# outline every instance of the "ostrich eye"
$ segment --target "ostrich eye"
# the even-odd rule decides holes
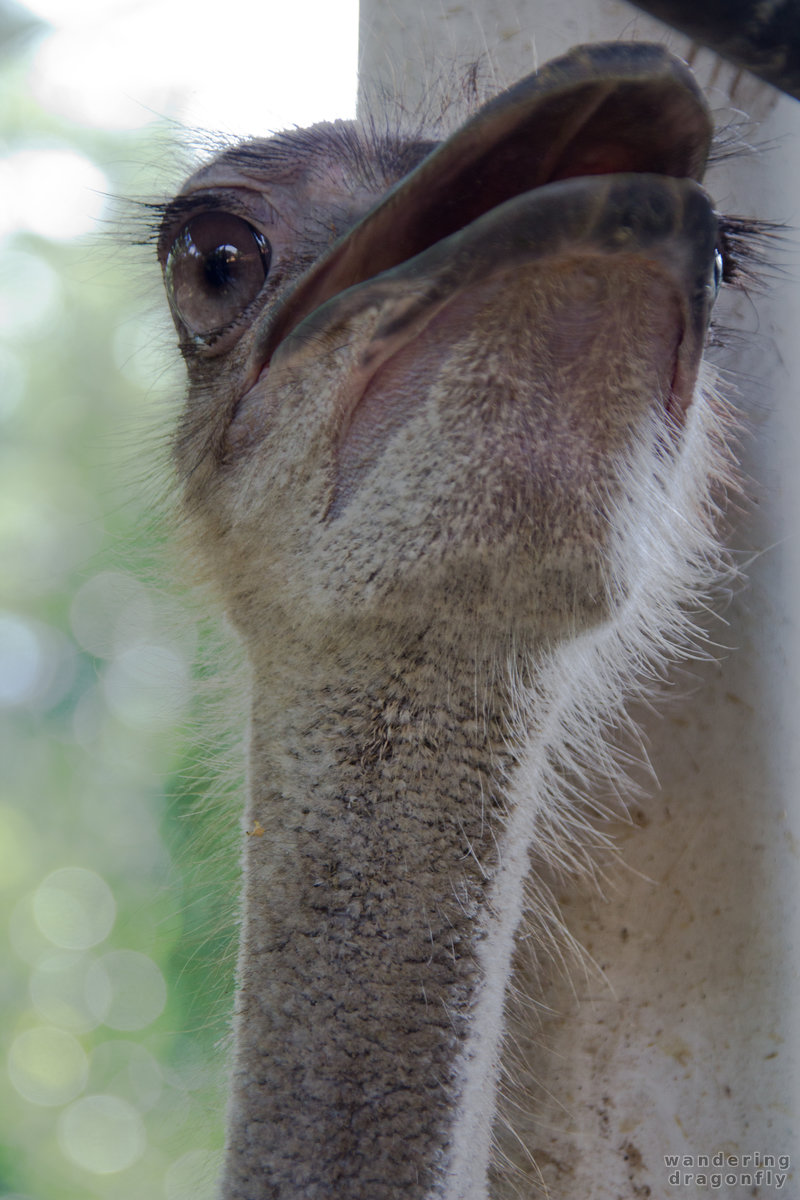
[[[713,296],[714,301],[719,293],[724,277],[724,260],[718,248],[715,253],[712,276],[711,289]]]
[[[271,250],[269,241],[243,218],[224,212],[207,212],[195,216],[185,224],[173,242],[165,263],[165,282],[171,305],[185,326],[195,335],[204,335],[224,327],[238,316],[260,292],[269,270]]]

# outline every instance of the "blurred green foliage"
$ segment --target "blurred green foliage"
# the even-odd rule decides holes
[[[105,231],[65,239],[13,228],[0,237],[0,560],[2,564],[0,607],[0,898],[3,935],[0,1196],[37,1200],[201,1199],[212,1194],[222,1137],[225,1080],[217,1042],[224,1032],[234,970],[230,913],[236,873],[236,820],[211,802],[194,811],[215,773],[213,751],[185,738],[198,636],[193,617],[159,565],[168,459],[164,446],[183,382],[171,359],[171,330],[161,302],[152,249],[120,249],[123,227],[143,234],[147,209],[120,218],[109,206]],[[172,182],[157,178],[171,152],[163,129],[124,134],[79,126],[36,103],[26,83],[34,41],[20,40],[16,25],[0,67],[0,157],[4,163],[30,148],[68,151],[101,169],[113,196],[149,196]],[[55,209],[63,202],[56,184],[47,199]]]

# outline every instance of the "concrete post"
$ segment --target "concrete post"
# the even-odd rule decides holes
[[[713,357],[724,367],[725,388],[744,412],[743,469],[747,514],[735,513],[737,545],[748,578],[719,619],[708,618],[712,661],[674,673],[658,715],[643,713],[647,751],[661,786],[632,805],[632,822],[617,829],[625,866],[613,868],[604,899],[570,888],[561,897],[567,925],[600,969],[571,969],[569,980],[551,980],[543,1000],[554,1012],[532,1031],[527,1052],[541,1087],[531,1101],[529,1145],[554,1200],[699,1194],[698,1156],[797,1155],[798,948],[800,813],[798,598],[800,594],[800,402],[800,295],[796,254],[777,241],[773,259],[783,274],[767,272],[764,291],[724,299],[718,321],[734,330]],[[504,85],[577,42],[616,39],[657,40],[687,57],[689,42],[620,0],[477,0],[472,5],[424,6],[417,0],[361,0],[362,104],[376,84],[403,95],[406,109],[430,105],[430,93],[457,68],[481,55],[488,78]],[[800,105],[701,51],[694,62],[723,130],[732,125],[745,150],[711,170],[707,183],[721,210],[797,225],[800,220]],[[722,1171],[721,1193],[731,1197],[773,1194],[776,1179],[745,1180],[758,1163],[712,1159],[707,1172]],[[689,1156],[676,1181],[665,1155]]]

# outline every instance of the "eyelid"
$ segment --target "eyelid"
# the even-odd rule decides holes
[[[261,231],[268,239],[272,240],[272,231],[281,224],[280,213],[263,193],[250,188],[205,188],[178,196],[165,207],[158,239],[158,259],[163,266],[174,242],[183,227],[196,216],[211,212],[228,212],[243,219]]]

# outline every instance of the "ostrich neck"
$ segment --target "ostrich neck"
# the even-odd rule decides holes
[[[505,786],[515,763],[510,746],[507,672],[496,671],[493,660],[421,637],[401,654],[386,652],[396,633],[366,648],[362,637],[336,648],[329,632],[328,649],[282,643],[279,654],[262,655],[255,664],[245,876],[246,882],[229,1155],[223,1195],[250,1200],[273,1198],[404,1200],[433,1196],[469,1198],[484,1195],[486,1163],[462,1165],[476,1153],[475,1136],[488,1149],[498,1032],[489,1054],[476,1052],[472,1027],[482,992],[504,990],[506,979],[487,981],[480,948],[491,924],[491,898],[498,879],[502,832],[508,820]],[[479,1132],[467,1131],[468,1091],[483,1095]],[[508,960],[495,968],[507,975]]]

